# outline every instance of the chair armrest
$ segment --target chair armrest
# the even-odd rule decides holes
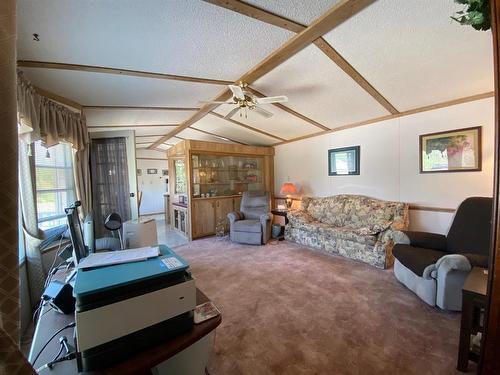
[[[469,272],[472,267],[468,259],[464,255],[460,254],[450,254],[442,257],[436,262],[435,267],[438,273],[444,272],[446,273],[452,270]]]
[[[412,246],[425,248],[443,251],[446,251],[446,236],[439,234],[425,232],[407,231],[397,231],[392,235],[395,243],[408,244]]]
[[[485,255],[466,253],[465,253],[460,254],[464,256],[467,258],[473,268],[475,266],[483,268],[488,268],[489,266],[489,257]]]
[[[273,215],[271,213],[268,213],[260,215],[260,220],[261,224],[265,225],[267,222],[273,219]]]
[[[228,219],[231,224],[235,222],[236,221],[244,219],[244,215],[240,212],[238,211],[234,211],[229,213],[228,212],[227,217]]]

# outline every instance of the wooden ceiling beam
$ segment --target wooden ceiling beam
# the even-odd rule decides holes
[[[175,136],[179,133],[193,124],[204,117],[218,105],[208,103],[202,107],[195,113],[182,123],[175,129],[168,133],[162,137],[149,148],[153,148],[157,146],[163,142]],[[223,89],[212,101],[225,101],[231,98],[231,93],[229,89]]]
[[[309,123],[323,130],[328,130],[331,129],[297,112],[281,103],[273,103],[271,104],[275,106]],[[259,91],[253,88],[248,87],[249,91],[250,91],[259,97],[265,97],[268,96]]]
[[[306,26],[253,5],[248,4],[238,0],[204,0],[204,1],[233,11],[258,20],[296,33],[300,33],[308,27]],[[329,58],[337,65],[380,104],[388,111],[393,114],[399,113],[397,109],[379,92],[346,60],[322,37],[318,37],[313,43]]]
[[[233,84],[232,81],[179,75],[134,70],[99,66],[75,64],[26,60],[17,60],[17,67],[37,68],[63,70],[86,72],[112,74],[126,76],[133,76],[137,77],[170,80],[207,84],[224,85]]]
[[[179,125],[177,124],[156,124],[152,125],[144,124],[138,124],[136,125],[111,125],[93,126],[89,126],[86,128],[91,129],[99,129],[120,128],[137,128],[141,129],[157,127],[174,127]]]
[[[344,130],[367,125],[398,118],[429,111],[435,110],[478,100],[494,97],[494,92],[488,92],[484,93],[447,101],[431,105],[420,107],[394,114],[379,117],[371,119],[348,124],[328,130],[291,139],[271,145],[276,146],[319,136]]]
[[[75,101],[72,100],[63,96],[59,95],[39,87],[33,86],[35,90],[38,94],[47,98],[51,100],[72,108],[79,111],[80,112],[82,112],[83,108],[83,106]]]
[[[243,145],[248,145],[248,143],[246,143],[230,138],[229,137],[220,135],[194,127],[190,127],[190,129],[200,132],[204,134],[219,138],[230,141],[234,143],[240,144]]]
[[[251,131],[256,132],[261,134],[275,139],[279,139],[281,141],[286,141],[285,139],[280,137],[251,126],[245,124],[240,122],[233,119],[226,118],[222,115],[216,112],[210,112],[210,114],[239,126]]]
[[[377,0],[341,0],[326,12],[309,26],[289,40],[246,73],[242,75],[238,81],[244,82],[250,84],[257,80],[309,45],[315,40],[333,29]],[[176,129],[163,136],[161,141],[167,140],[204,117],[214,109],[217,105],[213,104],[205,104],[199,111],[185,121]],[[223,89],[212,101],[225,101],[231,98],[231,92],[227,89]],[[150,148],[156,147],[159,143],[154,143]]]
[[[98,105],[92,106],[88,105],[84,105],[82,109],[113,110],[150,110],[173,111],[197,111],[201,109],[198,107],[180,107],[158,106],[125,106],[103,105]]]

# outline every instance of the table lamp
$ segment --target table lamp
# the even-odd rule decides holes
[[[294,184],[290,182],[284,182],[281,187],[280,194],[285,195],[286,195],[286,205],[288,209],[290,209],[292,205],[292,201],[291,196],[293,194],[297,194],[297,190]]]

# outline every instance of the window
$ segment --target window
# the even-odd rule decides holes
[[[175,160],[174,164],[175,166],[175,189],[174,194],[184,194],[187,192],[186,183],[186,177],[185,164],[183,160]]]
[[[36,196],[38,216],[38,224],[40,229],[47,230],[65,224],[65,217],[64,208],[76,200],[73,172],[71,145],[62,143],[47,149],[38,140],[35,144],[34,150],[36,178],[35,180],[36,186]]]

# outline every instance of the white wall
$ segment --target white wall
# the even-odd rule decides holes
[[[468,196],[491,196],[493,186],[494,98],[467,103],[332,133],[275,147],[275,185],[277,195],[282,182],[289,180],[300,184],[304,187],[301,195],[326,196],[344,193],[351,194],[361,194],[382,199],[403,201],[423,206],[456,208],[461,201]],[[482,172],[472,172],[419,174],[419,135],[429,133],[479,125],[483,127]],[[330,148],[361,145],[360,176],[328,176],[328,160],[327,153]],[[454,214],[423,211],[410,211],[410,227],[414,230],[426,230],[442,233],[446,233]]]
[[[138,183],[138,190],[142,192],[142,198],[140,208],[140,215],[145,215],[155,213],[164,212],[164,194],[167,190],[166,177],[162,175],[162,170],[168,169],[168,164],[165,153],[152,150],[145,150],[137,149],[137,169],[142,169],[142,175],[137,177]],[[158,173],[149,175],[147,173],[147,169],[157,169]]]

